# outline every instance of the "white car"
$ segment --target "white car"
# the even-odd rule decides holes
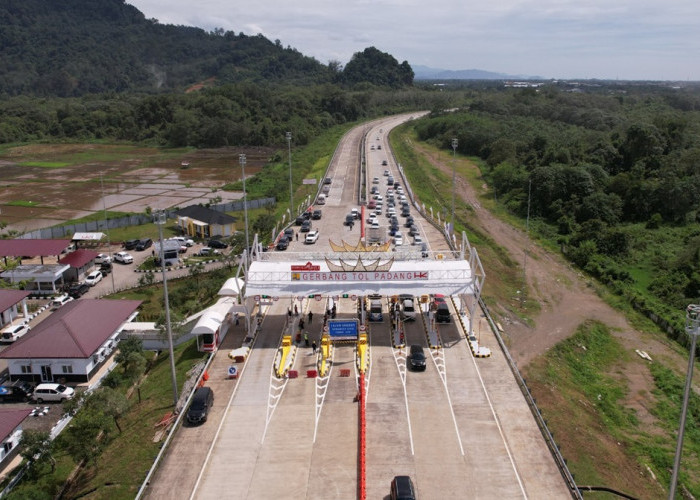
[[[383,175],[388,177],[389,175],[389,170],[384,170],[384,174]]]
[[[0,339],[3,342],[13,342],[15,341],[30,331],[32,329],[26,324],[21,324],[8,327],[2,331]]]
[[[413,241],[413,245],[419,245],[423,243],[424,242],[420,234],[416,234],[414,237]]]
[[[400,246],[403,245],[403,237],[401,233],[396,233],[394,237],[394,242],[396,246]]]
[[[43,383],[36,386],[33,394],[33,398],[37,403],[41,403],[48,401],[61,402],[65,400],[72,399],[75,393],[74,389],[60,384],[52,383]]]
[[[120,263],[124,264],[128,264],[133,263],[133,258],[130,254],[126,252],[121,251],[114,254],[114,261]]]
[[[62,306],[63,305],[69,302],[74,300],[74,298],[66,294],[60,295],[62,296],[57,297],[51,301],[50,308],[52,310],[56,310]]]
[[[177,241],[182,245],[183,245],[187,247],[192,247],[195,243],[192,239],[181,236],[177,236],[170,239]]]
[[[378,228],[380,227],[379,222],[377,219],[374,219],[372,223],[371,221],[370,227],[373,228]]]
[[[374,177],[372,183],[375,184],[379,184],[379,179],[378,177]]]
[[[218,255],[220,252],[217,250],[210,247],[202,247],[198,253],[199,256],[203,256]]]
[[[101,271],[97,270],[98,271],[93,271],[85,277],[85,283],[86,284],[92,287],[102,280],[102,275]]]
[[[111,257],[108,255],[103,253],[99,253],[95,259],[95,263],[98,264],[107,263],[111,263],[112,261]]]
[[[306,234],[305,243],[308,244],[312,244],[316,243],[319,237],[319,231],[317,230],[313,230]]]

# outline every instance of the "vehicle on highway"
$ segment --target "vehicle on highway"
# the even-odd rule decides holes
[[[356,208],[352,208],[350,212],[354,217],[356,220],[361,218],[361,214],[360,210]]]
[[[68,295],[75,299],[79,298],[90,290],[90,286],[85,283],[76,282],[76,283],[71,284],[68,290]]]
[[[328,194],[330,192],[331,186],[327,184],[325,184],[324,186],[323,184],[322,191],[323,193]]]
[[[382,162],[382,166],[387,166],[388,164],[387,160],[383,160]],[[388,175],[388,170],[387,171],[386,170],[387,174],[384,175]]]
[[[379,228],[380,226],[378,219],[374,218],[370,224],[370,228]]]
[[[276,250],[283,251],[287,249],[289,245],[289,239],[284,236],[279,239],[279,240],[276,246]]]
[[[134,250],[141,240],[137,239],[131,239],[133,240],[128,240],[123,243],[123,246],[125,250]]]
[[[283,234],[286,237],[290,240],[294,237],[295,232],[293,228],[289,227],[285,229]]]
[[[209,247],[202,247],[199,251],[197,255],[202,256],[207,256],[218,255],[220,252],[216,249]]]
[[[447,323],[451,322],[451,315],[447,303],[443,301],[437,303],[437,307],[435,311],[435,316],[436,322],[441,323]]]
[[[355,219],[353,215],[351,214],[347,214],[344,221],[343,225],[348,226],[352,226],[354,223]]]
[[[314,210],[313,211],[311,217],[312,220],[320,220],[322,217],[322,210],[318,209]]]
[[[94,286],[102,280],[103,276],[100,270],[95,270],[88,274],[85,279],[85,284],[89,286]]]
[[[407,359],[408,365],[411,370],[416,371],[424,371],[426,368],[426,359],[423,348],[422,346],[415,344],[410,346],[410,353]]]
[[[295,221],[295,225],[300,226],[303,224],[306,219],[302,216],[301,215],[297,217],[296,217]]]
[[[305,244],[312,244],[316,243],[319,237],[319,231],[317,230],[313,230],[307,233],[305,240]]]
[[[104,253],[99,253],[95,259],[95,264],[110,263],[111,263],[112,260],[110,256]]]
[[[139,241],[135,248],[136,251],[143,251],[152,246],[153,242],[151,238],[144,238]]]
[[[424,243],[424,242],[420,234],[416,233],[413,238],[413,245],[420,245]]]
[[[310,220],[305,220],[300,229],[300,232],[308,232],[311,230],[312,226],[312,224]]]
[[[383,175],[385,176],[389,176],[389,170],[384,170],[384,171]]]
[[[391,500],[415,500],[415,489],[410,476],[395,476],[391,482],[390,496]]]
[[[329,185],[332,183],[332,178],[328,177],[327,176],[324,180],[324,184]]]
[[[387,185],[393,186],[394,182],[394,178],[390,176],[389,176],[387,180]]]
[[[379,179],[378,177],[374,177],[372,181],[373,184],[379,184]]]
[[[413,298],[409,296],[402,295],[400,296],[401,306],[401,316],[404,321],[414,321],[416,318],[416,311],[415,304]]]
[[[382,149],[381,145],[377,145],[377,149],[380,150]]]
[[[133,263],[133,258],[129,253],[125,252],[117,252],[114,256],[114,261],[120,263],[124,264],[128,264]]]
[[[33,398],[37,403],[50,402],[62,402],[73,398],[75,392],[74,389],[61,384],[53,383],[43,383],[36,386],[33,393]]]
[[[368,203],[367,208],[370,209],[375,209],[376,207],[376,200],[370,200]]]
[[[0,402],[25,402],[31,399],[34,389],[34,385],[26,381],[21,380],[10,382],[9,381],[2,385],[0,385]]]
[[[327,199],[325,194],[319,194],[317,200],[317,204],[320,205],[325,205]]]
[[[408,215],[404,223],[404,227],[410,228],[411,226],[415,224],[415,221],[413,217]]]
[[[224,249],[228,248],[228,243],[227,245],[224,241],[217,239],[211,239],[207,244],[209,247],[217,249]]]
[[[205,422],[207,419],[208,413],[214,401],[214,391],[209,387],[204,386],[196,389],[186,415],[188,423],[193,424],[199,424]]]
[[[414,224],[413,223],[410,227],[408,232],[409,236],[414,237],[415,237],[415,235],[419,234],[419,230],[417,226]]]
[[[63,295],[57,297],[52,300],[50,304],[50,310],[56,310],[67,303],[72,301],[75,300],[75,299],[67,294],[63,294]]]
[[[370,305],[369,314],[369,321],[374,322],[382,322],[383,320],[381,297],[380,295],[370,295],[369,298]]]
[[[403,245],[403,237],[401,233],[399,232],[398,232],[394,234],[394,242],[395,246],[399,246]]]
[[[11,325],[2,330],[0,338],[1,341],[6,343],[10,342],[14,342],[27,333],[32,329],[28,324],[24,323],[23,324]]]
[[[421,246],[421,255],[423,258],[427,258],[429,254],[428,253],[428,247],[426,243],[423,243]]]
[[[396,215],[396,211],[394,207],[392,206],[388,206],[386,213],[386,216],[389,218]]]

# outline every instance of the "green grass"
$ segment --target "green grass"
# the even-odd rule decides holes
[[[16,200],[5,203],[8,206],[26,207],[29,208],[42,206],[37,203],[37,202],[26,200]]]

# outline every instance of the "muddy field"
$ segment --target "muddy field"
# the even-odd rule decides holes
[[[250,177],[260,170],[275,151],[270,148],[225,148],[213,150],[167,150],[119,145],[28,145],[7,149],[0,154],[0,221],[7,224],[7,229],[23,232],[51,226],[106,210],[139,213],[148,209],[162,209],[201,203],[234,201],[241,198],[243,193],[220,190],[223,185],[241,180],[240,153],[246,154],[246,176]]]

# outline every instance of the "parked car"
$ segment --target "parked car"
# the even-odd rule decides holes
[[[114,256],[114,261],[117,262],[124,264],[128,264],[133,263],[133,258],[129,253],[125,252],[117,252]]]
[[[213,248],[209,247],[204,247],[199,250],[198,255],[201,256],[207,256],[216,255],[220,253],[219,251]]]
[[[302,216],[297,216],[295,220],[295,225],[300,226],[301,226],[306,219]]]
[[[214,401],[214,391],[209,387],[204,386],[196,389],[186,415],[188,423],[193,424],[199,424],[205,422],[207,419],[208,413]]]
[[[50,309],[52,310],[56,310],[67,303],[72,301],[75,299],[67,294],[63,294],[63,295],[57,297],[52,300],[50,304]]]
[[[228,243],[227,245],[224,241],[217,239],[210,239],[207,245],[212,248],[219,249],[224,249],[228,248]]]
[[[300,229],[300,232],[309,232],[311,229],[312,225],[310,220],[305,220]]]
[[[133,240],[128,240],[123,243],[123,246],[125,250],[134,250],[141,240],[137,239],[131,239]]]
[[[412,482],[410,476],[395,476],[391,483],[390,496],[391,500],[415,500],[415,490]]]
[[[99,253],[95,259],[95,264],[111,263],[112,260],[110,256],[104,253]]]
[[[62,402],[73,398],[75,392],[74,389],[61,384],[53,383],[43,383],[36,386],[33,393],[33,398],[37,403],[50,402]]]
[[[415,344],[410,346],[410,352],[408,358],[407,357],[408,366],[411,370],[418,371],[424,371],[426,368],[426,359],[423,348],[422,346]]]
[[[5,328],[2,332],[0,340],[3,342],[13,342],[20,338],[31,330],[31,327],[27,324],[20,324],[18,325],[11,325]]]
[[[151,238],[144,238],[146,239],[141,239],[134,249],[137,251],[143,251],[152,246],[153,242]]]
[[[314,220],[320,220],[322,217],[322,211],[319,209],[313,210],[311,218]]]
[[[312,244],[316,243],[319,237],[319,232],[318,230],[314,230],[307,233],[305,240],[305,244]]]
[[[112,271],[113,266],[111,262],[107,263],[102,263],[99,270],[104,278],[106,276]]]
[[[354,224],[355,219],[353,215],[351,214],[347,214],[344,221],[343,225],[348,226],[350,226]]]
[[[68,291],[68,295],[75,299],[79,298],[83,295],[89,291],[90,287],[87,283],[74,283],[70,285]]]
[[[284,236],[291,240],[294,236],[295,232],[293,228],[289,227],[284,230]]]
[[[276,246],[277,250],[283,251],[287,249],[289,245],[289,241],[286,237],[282,236],[279,240]]]
[[[183,236],[177,236],[170,239],[175,240],[179,242],[187,247],[191,247],[195,244],[194,240],[191,239]]]
[[[352,210],[351,208],[350,214],[352,214],[356,220],[360,219],[361,215],[360,209],[354,208]]]
[[[31,399],[34,389],[34,385],[26,381],[20,380],[8,382],[0,386],[0,402],[25,402]]]
[[[86,276],[85,280],[85,284],[91,287],[94,286],[101,281],[103,276],[102,275],[101,271],[97,270],[93,271]]]
[[[416,233],[414,236],[413,243],[411,244],[416,245],[420,245],[424,243],[424,242],[420,234]]]

